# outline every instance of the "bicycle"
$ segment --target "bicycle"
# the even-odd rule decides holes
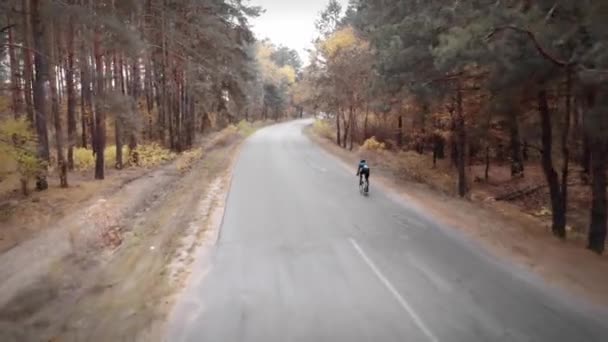
[[[359,187],[360,193],[364,196],[368,196],[369,192],[369,183],[367,179],[364,179],[360,182]]]

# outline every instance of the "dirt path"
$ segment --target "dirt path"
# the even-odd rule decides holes
[[[457,229],[476,241],[497,257],[512,261],[539,275],[547,282],[573,295],[599,307],[602,311],[608,308],[608,255],[598,256],[587,251],[580,239],[574,238],[564,242],[552,237],[549,226],[538,218],[520,211],[515,206],[500,202],[486,201],[482,199],[468,201],[452,197],[430,188],[424,184],[410,182],[400,178],[396,171],[385,167],[376,168],[372,162],[373,177],[370,183],[383,187],[397,196],[399,200],[404,200],[417,205],[421,210],[447,226]],[[350,152],[339,147],[329,140],[318,136],[311,130],[307,130],[306,134],[328,152],[346,162],[345,167],[354,169],[360,159],[359,152]]]
[[[186,161],[187,156],[125,184],[112,195],[95,197],[39,236],[15,247],[0,256],[0,340],[5,341],[101,341],[138,340],[147,341],[159,339],[162,323],[171,303],[171,296],[180,286],[195,247],[200,241],[209,220],[209,214],[219,201],[226,188],[232,161],[242,139],[241,134],[227,137],[220,134],[207,140],[202,149],[202,158]],[[117,249],[100,248],[100,241],[110,245],[121,244]]]

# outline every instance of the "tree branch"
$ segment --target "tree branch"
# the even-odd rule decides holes
[[[10,24],[12,25],[8,25],[4,27],[0,28],[0,33],[5,33],[3,32],[7,31],[13,27],[17,26],[15,25],[17,24]]]
[[[572,65],[572,62],[564,61],[550,54],[541,44],[536,37],[534,33],[528,30],[517,27],[512,25],[502,27],[494,28],[486,37],[487,41],[491,39],[497,34],[503,31],[507,30],[511,30],[516,32],[522,34],[526,35],[531,41],[534,45],[536,49],[543,57],[559,67],[568,67]]]

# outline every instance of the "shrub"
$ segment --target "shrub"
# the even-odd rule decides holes
[[[146,167],[152,167],[175,158],[175,154],[161,146],[155,143],[138,145],[134,152],[138,155],[138,161],[137,166]],[[95,166],[95,157],[93,154],[92,150],[83,148],[74,148],[74,166],[76,170],[81,171],[92,170]],[[116,145],[109,145],[104,152],[104,163],[106,168],[113,168],[116,163]],[[129,162],[129,150],[128,146],[123,146],[123,163],[125,164]]]
[[[39,160],[36,155],[36,139],[29,123],[24,119],[5,119],[0,122],[0,156],[2,154],[3,166],[13,166],[3,171],[8,173],[16,171],[20,177],[23,193],[27,194],[27,185],[30,180],[46,167],[45,163]]]
[[[138,145],[134,152],[138,155],[138,166],[145,167],[153,167],[161,164],[167,161],[173,160],[176,156],[174,153],[167,149],[156,143],[149,144]]]
[[[369,151],[382,151],[386,150],[386,144],[382,142],[377,141],[375,137],[371,137],[364,142],[362,146],[362,149]]]
[[[332,139],[334,134],[333,130],[331,126],[327,121],[323,120],[316,120],[313,125],[313,131],[320,136],[331,140]]]
[[[104,157],[106,168],[113,167],[115,167],[117,159],[116,158],[116,146],[114,145],[109,145],[111,146],[107,146],[104,152]],[[122,148],[123,164],[126,164],[128,160],[129,156],[129,151],[128,146],[124,145],[123,146]]]
[[[92,150],[80,147],[74,149],[73,153],[74,163],[74,168],[79,171],[83,171],[93,169],[95,165],[95,157],[93,154]]]
[[[237,126],[238,130],[242,135],[246,137],[251,135],[252,134],[256,131],[256,129],[252,124],[245,120],[241,120],[238,124]]]

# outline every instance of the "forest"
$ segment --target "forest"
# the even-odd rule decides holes
[[[511,0],[447,1],[351,0],[346,8],[332,0],[321,14],[316,24],[320,35],[296,87],[296,102],[307,111],[325,113],[327,125],[325,131],[338,145],[350,150],[359,145],[371,145],[396,151],[414,151],[418,154],[432,156],[433,166],[447,165],[448,173],[455,182],[455,193],[462,197],[469,196],[471,189],[492,182],[492,171],[497,165],[508,170],[511,182],[530,179],[536,169],[542,177],[533,185],[499,196],[505,199],[520,198],[540,190],[548,207],[553,235],[564,240],[569,231],[569,210],[585,211],[586,246],[590,250],[601,254],[605,248],[607,219],[606,176],[608,144],[606,105],[606,84],[608,72],[607,28],[608,3],[601,1],[548,1]],[[570,197],[575,188],[580,199],[575,209]],[[471,170],[478,165],[483,170],[480,175],[473,175]]]
[[[462,2],[378,0],[349,2],[346,8],[331,0],[316,22],[317,36],[307,64],[302,62],[296,51],[253,36],[249,21],[264,10],[241,0],[184,1],[170,0],[121,1],[111,0],[6,0],[0,6],[1,79],[0,116],[0,184],[13,190],[15,183],[23,195],[48,188],[50,179],[58,179],[60,187],[68,187],[71,171],[90,170],[90,178],[103,179],[107,170],[143,165],[148,155],[188,151],[204,133],[244,121],[269,120],[323,113],[337,145],[347,148],[372,143],[392,151],[412,151],[432,158],[434,167],[446,166],[460,197],[470,196],[471,189],[492,183],[492,170],[506,167],[512,181],[527,179],[533,184],[499,196],[510,200],[538,192],[545,194],[553,235],[564,240],[569,231],[569,211],[587,209],[584,231],[589,249],[600,254],[605,249],[607,217],[606,170],[608,163],[608,116],[604,114],[608,56],[606,52],[608,4],[592,0],[575,1],[483,0]],[[577,191],[577,207],[571,199],[574,187]],[[473,167],[481,168],[481,174],[473,174]],[[536,183],[535,169],[543,179]]]
[[[92,168],[91,177],[104,180],[105,169],[140,165],[145,155],[185,151],[192,147],[199,135],[244,120],[275,120],[296,110],[291,104],[291,89],[302,62],[296,52],[286,47],[275,46],[268,40],[255,40],[248,20],[259,15],[262,9],[238,1],[100,0],[7,0],[0,4],[1,53],[4,57],[0,72],[2,83],[0,103],[0,154],[1,160],[0,179],[8,186],[17,177],[23,194],[27,195],[34,182],[37,191],[48,189],[48,177],[58,177],[61,187],[68,187],[70,171]]]

